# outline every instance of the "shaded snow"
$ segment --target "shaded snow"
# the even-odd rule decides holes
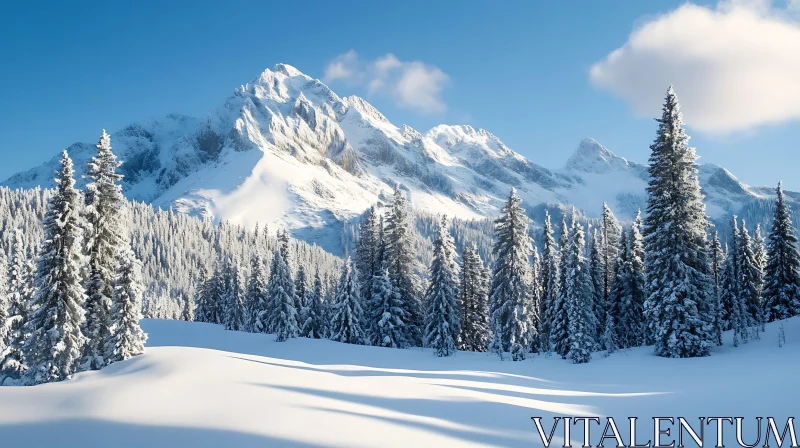
[[[777,324],[769,324],[762,339],[737,348],[730,347],[730,334],[726,334],[726,346],[715,349],[709,358],[666,359],[653,356],[650,348],[633,349],[604,358],[597,354],[589,364],[575,365],[555,357],[538,357],[522,362],[500,362],[495,356],[460,352],[452,358],[435,358],[429,350],[403,350],[347,345],[324,340],[295,339],[284,343],[273,342],[274,336],[224,331],[216,325],[175,321],[144,320],[142,325],[149,335],[145,354],[96,372],[83,372],[68,381],[32,387],[0,387],[0,439],[9,446],[114,447],[234,446],[238,447],[381,446],[541,446],[530,416],[541,416],[548,429],[554,415],[615,417],[627,442],[627,416],[637,416],[643,419],[642,441],[652,437],[652,424],[645,421],[654,416],[683,416],[696,426],[698,416],[746,416],[745,440],[754,440],[754,416],[772,416],[781,420],[793,414],[800,394],[792,385],[795,378],[794,364],[800,354],[800,319],[785,320],[787,346],[777,347]],[[580,425],[572,427],[573,446],[581,446],[582,432]],[[727,442],[735,446],[733,429],[726,427]],[[593,428],[593,445],[601,431]],[[714,427],[706,428],[707,437],[713,437]],[[555,446],[561,446],[559,426]]]

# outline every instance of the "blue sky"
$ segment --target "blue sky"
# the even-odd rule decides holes
[[[363,95],[397,125],[404,123],[423,131],[439,123],[470,124],[491,131],[517,151],[549,169],[561,167],[583,137],[593,137],[619,155],[645,163],[656,127],[653,121],[668,84],[673,82],[684,107],[693,144],[704,161],[723,165],[747,183],[774,185],[781,178],[789,188],[800,190],[797,174],[800,158],[800,88],[792,89],[790,79],[800,79],[792,54],[800,54],[795,4],[772,4],[763,0],[686,4],[671,0],[591,2],[572,0],[553,2],[404,1],[380,2],[146,1],[134,2],[1,2],[0,16],[6,19],[0,31],[0,136],[0,179],[40,163],[75,141],[95,141],[102,127],[112,132],[138,120],[175,112],[201,117],[231,94],[234,88],[282,61],[314,77],[324,78],[328,66],[352,49],[361,74],[326,78],[340,95]],[[391,54],[401,70],[422,66],[422,74],[438,73],[440,77],[411,85],[411,102],[393,85],[371,90],[368,83],[379,61]],[[750,27],[760,38],[736,44],[735,39],[742,27]],[[610,53],[625,45],[615,59],[605,61]]]

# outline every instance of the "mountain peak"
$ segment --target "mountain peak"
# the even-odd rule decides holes
[[[565,167],[568,170],[599,174],[614,170],[623,169],[629,165],[626,159],[619,157],[591,137],[582,139],[573,155],[568,160]]]

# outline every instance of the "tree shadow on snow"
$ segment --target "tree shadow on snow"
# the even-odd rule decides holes
[[[309,448],[322,445],[311,444],[277,437],[217,429],[132,424],[93,419],[70,419],[64,420],[29,423],[8,423],[0,425],[0,437],[3,446],[10,446],[80,448],[103,447],[126,448],[170,448],[181,447],[204,448],[232,447],[243,448],[252,447]]]

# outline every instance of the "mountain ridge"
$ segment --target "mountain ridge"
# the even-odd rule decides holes
[[[191,213],[253,225],[257,222],[286,227],[297,237],[340,253],[342,223],[359,216],[370,204],[385,203],[396,184],[407,190],[413,208],[469,219],[495,216],[512,186],[517,189],[534,218],[545,209],[566,209],[575,205],[585,217],[598,217],[602,203],[606,201],[623,220],[629,220],[645,205],[646,167],[618,156],[593,139],[584,138],[563,167],[552,170],[539,165],[505,145],[500,138],[486,130],[466,125],[437,125],[423,133],[405,125],[398,127],[367,101],[357,96],[341,97],[323,83],[286,64],[278,64],[237,88],[218,106],[201,118],[175,114],[134,123],[112,134],[112,146],[122,162],[123,190],[128,198]],[[711,217],[720,220],[740,210],[748,203],[769,198],[772,192],[766,187],[751,187],[717,165],[699,165],[699,174]],[[42,165],[14,175],[0,184],[13,187],[51,186],[56,157]],[[85,164],[94,152],[94,144],[76,143],[67,148],[74,160],[78,175],[85,174]]]

